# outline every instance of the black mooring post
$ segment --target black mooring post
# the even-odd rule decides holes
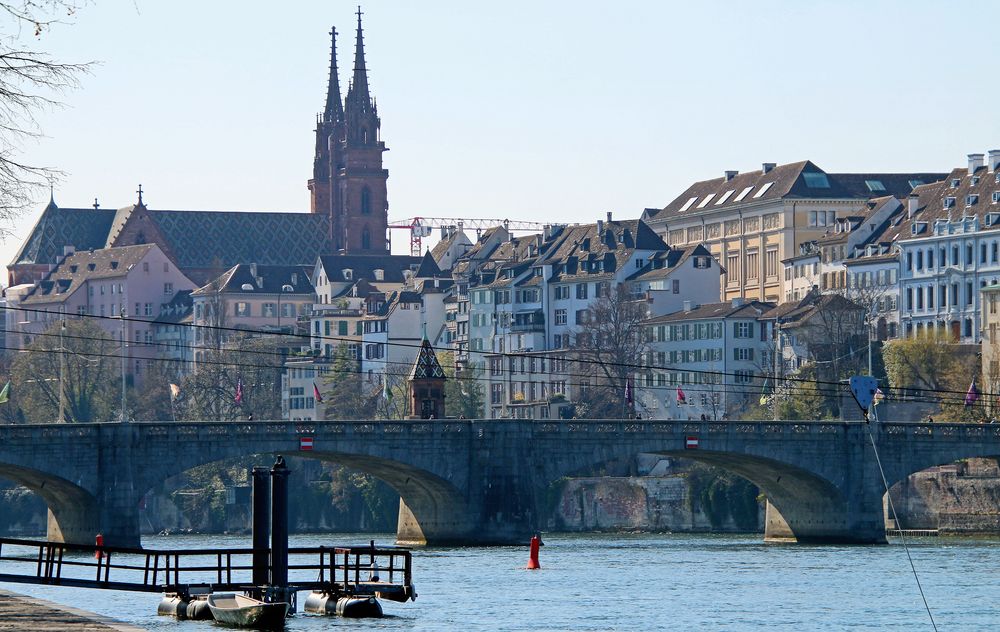
[[[254,550],[252,565],[252,584],[257,587],[263,587],[269,583],[269,566],[270,550],[269,546],[270,524],[270,497],[269,472],[267,466],[254,466],[252,472],[252,545]]]
[[[271,482],[272,509],[271,514],[271,585],[280,588],[287,588],[288,580],[288,478],[290,473],[282,456],[278,456],[270,472]]]

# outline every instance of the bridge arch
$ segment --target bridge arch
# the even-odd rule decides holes
[[[0,463],[0,476],[25,487],[43,499],[48,508],[47,540],[92,544],[96,534],[100,532],[101,517],[99,504],[93,494],[82,487],[59,476],[32,468],[6,463]]]
[[[271,466],[275,454],[315,460],[348,467],[372,476],[385,483],[397,493],[401,500],[398,529],[400,543],[422,544],[427,541],[426,531],[432,532],[435,541],[447,540],[447,534],[452,534],[456,539],[470,530],[465,494],[451,482],[429,470],[392,455],[372,454],[378,449],[315,450],[309,451],[283,450],[274,445],[251,444],[243,447],[228,447],[222,450],[206,449],[194,450],[155,466],[143,468],[137,474],[136,488],[138,496],[142,497],[168,478],[201,466],[255,456],[264,456],[257,465]]]

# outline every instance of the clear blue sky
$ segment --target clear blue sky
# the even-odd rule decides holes
[[[693,181],[717,176],[727,169],[752,170],[762,163],[810,159],[830,171],[944,170],[964,164],[966,153],[1000,147],[1000,88],[992,69],[1000,4],[975,2],[683,2],[417,2],[379,0],[363,6],[370,80],[383,122],[391,219],[422,216],[504,217],[548,221],[593,221],[611,209],[620,217],[636,217],[645,206],[663,206]],[[353,62],[354,2],[314,1],[295,3],[175,0],[95,1],[70,24],[44,34],[39,44],[64,61],[100,61],[78,90],[64,96],[67,107],[39,117],[48,138],[26,148],[29,160],[67,171],[55,194],[59,205],[120,207],[133,202],[140,181],[150,208],[218,210],[307,210],[316,113],[325,101],[330,25],[339,27],[341,83],[345,91]],[[20,220],[0,253],[7,263],[36,219],[37,212]]]

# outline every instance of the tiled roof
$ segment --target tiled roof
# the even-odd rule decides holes
[[[738,317],[751,318],[758,318],[775,308],[774,303],[755,301],[747,301],[736,306],[732,302],[707,304],[698,306],[689,311],[683,310],[645,320],[643,325],[654,325],[680,321],[730,318]]]
[[[194,291],[192,295],[199,296],[218,292],[231,293],[262,294],[311,294],[315,291],[309,278],[311,270],[306,266],[283,266],[240,264],[231,268],[208,284]],[[292,287],[291,291],[283,290],[286,285]],[[253,289],[244,289],[245,285]]]
[[[251,262],[266,265],[313,265],[318,256],[332,249],[328,241],[328,220],[326,215],[308,213],[179,211],[152,210],[150,214],[167,241],[179,267],[218,267]]]
[[[159,314],[153,323],[160,324],[175,324],[192,321],[193,303],[191,299],[192,290],[184,290],[176,293],[168,303],[161,304]]]
[[[420,379],[431,379],[446,380],[445,374],[428,339],[424,337],[413,366],[409,375],[409,380]]]
[[[400,284],[405,281],[404,271],[409,270],[416,271],[421,263],[421,257],[417,257],[405,255],[325,255],[321,256],[321,262],[328,278],[333,282],[339,282],[348,280],[343,277],[343,270],[352,270],[352,280],[364,279],[376,284],[380,281],[375,278],[375,270],[383,270],[383,276],[382,281],[386,283]]]
[[[891,194],[907,196],[912,188],[911,181],[926,183],[940,180],[943,174],[929,173],[905,174],[828,174],[809,160],[783,165],[776,165],[765,174],[763,169],[739,174],[728,180],[724,177],[696,182],[662,210],[647,209],[645,216],[659,220],[698,215],[759,202],[789,198],[800,199],[863,199]]]
[[[979,167],[974,174],[970,174],[967,167],[955,168],[943,182],[936,185],[918,188],[919,200],[917,211],[911,219],[900,222],[897,239],[904,240],[926,237],[932,234],[935,221],[946,220],[958,221],[965,217],[975,216],[979,220],[979,229],[1000,229],[1000,201],[994,203],[993,198],[994,193],[1000,192],[1000,171],[992,172],[986,167]],[[912,225],[916,222],[926,222],[926,229],[914,234]],[[997,214],[997,219],[993,224],[988,226],[986,220],[986,214]],[[973,203],[968,196],[977,196]]]
[[[22,304],[39,303],[62,302],[70,296],[86,282],[92,280],[123,277],[131,267],[139,263],[154,248],[158,248],[153,244],[141,245],[99,250],[76,252],[68,256],[42,279],[30,293],[23,299]]]
[[[650,257],[650,261],[636,272],[629,276],[627,280],[632,281],[638,280],[643,281],[665,278],[672,274],[677,268],[693,256],[703,256],[712,257],[711,253],[701,244],[692,247],[672,248],[668,251],[657,253]],[[722,269],[716,264],[717,269]]]
[[[442,272],[430,251],[428,251],[424,255],[416,272],[414,277],[421,278],[432,278],[442,276]]]
[[[14,259],[13,264],[55,264],[62,255],[64,246],[71,245],[78,251],[103,248],[115,211],[108,209],[91,209],[59,208],[51,203],[43,212]]]

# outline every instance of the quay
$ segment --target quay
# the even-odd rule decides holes
[[[0,632],[29,630],[37,632],[142,632],[143,628],[130,625],[93,613],[35,598],[0,590]]]

